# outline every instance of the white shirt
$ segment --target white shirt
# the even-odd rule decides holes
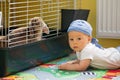
[[[90,66],[101,69],[113,69],[120,68],[120,52],[115,48],[107,48],[101,49],[95,46],[94,44],[90,43],[80,52],[76,52],[77,57],[79,60],[90,59],[91,59],[91,61]]]

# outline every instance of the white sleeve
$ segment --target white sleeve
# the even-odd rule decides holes
[[[80,54],[81,54],[80,60],[86,59],[90,59],[93,60],[94,54],[95,52],[92,46],[87,46],[84,50],[83,48],[83,52],[82,50]]]
[[[84,53],[76,52],[76,55],[78,60],[91,59],[92,60],[93,59],[93,55],[87,52]]]
[[[93,60],[93,56],[91,52],[85,51],[87,52],[82,53],[81,56],[80,60],[89,59]]]

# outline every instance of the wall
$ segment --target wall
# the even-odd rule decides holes
[[[86,9],[90,9],[90,14],[89,15],[88,22],[90,22],[90,23],[93,27],[93,37],[96,37],[96,0],[78,0],[77,7],[78,8]],[[115,47],[120,45],[120,39],[111,39],[97,38],[99,39],[99,43],[105,47],[113,47],[111,46]]]

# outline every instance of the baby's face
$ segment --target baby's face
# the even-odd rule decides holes
[[[70,44],[71,49],[72,49],[77,52],[82,50],[91,40],[91,37],[80,32],[74,31],[70,31],[72,32],[68,32],[69,46]]]

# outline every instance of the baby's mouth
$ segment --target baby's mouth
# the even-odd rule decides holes
[[[75,49],[79,47],[77,46],[72,47]]]

